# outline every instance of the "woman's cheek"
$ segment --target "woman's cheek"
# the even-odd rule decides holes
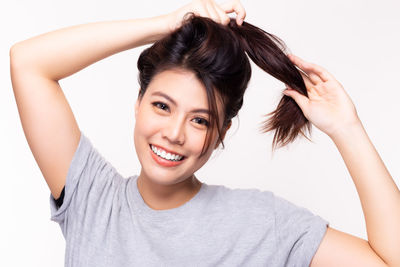
[[[191,129],[187,131],[188,135],[186,141],[191,145],[188,147],[191,147],[193,151],[191,152],[198,154],[200,154],[202,150],[203,146],[205,142],[206,136],[206,131],[195,129]]]
[[[157,116],[154,112],[150,110],[145,110],[147,111],[143,113],[144,115],[139,117],[139,125],[142,133],[147,134],[153,134],[161,129],[165,123],[165,119],[162,119],[162,116]]]

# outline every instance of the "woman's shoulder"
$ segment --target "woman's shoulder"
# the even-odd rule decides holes
[[[274,217],[281,222],[289,220],[293,221],[310,220],[317,220],[321,221],[319,216],[317,216],[312,211],[307,208],[297,204],[283,197],[278,194],[268,190],[263,190],[256,188],[232,188],[222,185],[207,185],[214,193],[213,202],[220,210],[237,212],[243,215],[244,214],[253,218],[257,218]]]

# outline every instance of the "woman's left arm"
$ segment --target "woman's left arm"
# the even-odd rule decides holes
[[[290,88],[284,91],[285,95],[293,98],[302,110],[306,118],[314,125],[329,136],[337,147],[343,159],[355,185],[360,199],[365,219],[367,230],[368,241],[328,227],[328,229],[312,261],[310,266],[400,266],[400,192],[367,134],[358,116],[354,105],[340,83],[327,71],[318,65],[306,62],[295,55],[288,55],[292,62],[303,71],[302,76],[307,88],[308,97],[305,96]]]

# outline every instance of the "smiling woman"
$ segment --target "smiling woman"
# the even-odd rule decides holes
[[[202,154],[206,136],[209,129],[206,124],[210,120],[209,115],[207,97],[204,85],[198,80],[192,71],[174,68],[160,72],[153,78],[146,89],[142,89],[135,106],[135,115],[136,119],[134,137],[136,152],[142,167],[138,180],[139,186],[146,192],[158,185],[169,185],[169,189],[174,196],[178,190],[173,187],[181,187],[185,184],[196,185],[197,192],[201,183],[192,175],[207,162],[213,151],[218,145],[215,131],[214,131],[209,149]],[[160,159],[160,157],[167,157],[168,153],[183,156],[182,161],[172,162],[167,159]],[[152,197],[142,194],[146,202],[152,207],[159,206],[154,202],[157,197]],[[163,208],[173,208],[183,203],[170,203],[171,207],[163,200]],[[160,150],[160,155],[156,157],[149,145],[154,146]],[[223,118],[222,103],[218,103],[220,118]]]
[[[323,68],[286,53],[284,44],[276,37],[245,21],[245,10],[238,0],[219,5],[210,0],[197,0],[169,14],[152,18],[93,23],[71,27],[35,37],[14,45],[11,50],[11,72],[14,92],[26,138],[50,189],[51,219],[59,223],[66,242],[65,266],[351,266],[398,266],[400,261],[397,249],[400,245],[400,193],[366,134],[352,102],[338,81]],[[231,189],[221,185],[209,185],[200,181],[195,174],[209,159],[214,150],[219,147],[243,104],[243,97],[251,76],[250,59],[263,70],[287,85],[277,108],[264,123],[263,131],[275,131],[272,148],[285,145],[309,131],[312,123],[333,140],[343,158],[357,188],[364,211],[369,237],[367,241],[331,228],[325,219],[270,192],[256,189]],[[89,139],[79,128],[57,81],[101,59],[122,51],[149,43],[155,43],[142,52],[138,60],[140,90],[135,105],[134,143],[141,167],[140,174],[125,178],[96,150]],[[236,19],[230,19],[227,13],[237,13]],[[32,88],[38,88],[32,95]]]

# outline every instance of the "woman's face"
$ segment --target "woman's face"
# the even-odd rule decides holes
[[[134,133],[134,141],[137,155],[142,167],[141,175],[155,183],[166,185],[176,184],[189,178],[201,167],[205,164],[217,146],[217,130],[210,128],[212,135],[212,141],[205,155],[199,158],[205,141],[207,129],[210,119],[207,113],[208,107],[207,97],[204,85],[197,79],[194,73],[179,69],[165,70],[153,77],[142,99],[135,104],[135,115],[136,121]],[[217,102],[219,113],[219,118],[221,125],[223,120],[222,107],[219,98]],[[161,157],[153,152],[154,148],[163,151]],[[177,160],[175,156],[183,156],[183,160]],[[173,153],[172,161],[167,152]],[[166,155],[167,159],[160,158]]]

